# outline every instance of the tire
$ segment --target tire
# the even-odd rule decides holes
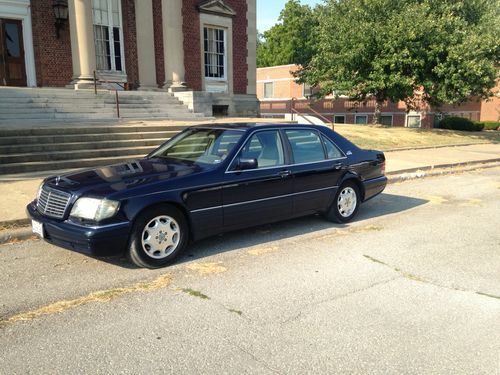
[[[329,209],[326,213],[325,216],[328,220],[339,223],[346,223],[352,220],[358,212],[361,200],[359,189],[355,182],[351,181],[347,181],[341,185],[336,194],[333,202]]]
[[[189,233],[187,221],[182,212],[174,206],[166,204],[162,204],[146,210],[137,218],[133,226],[127,252],[128,259],[137,266],[151,269],[164,267],[172,263],[175,258],[184,250],[188,242]]]

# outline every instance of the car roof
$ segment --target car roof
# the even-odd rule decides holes
[[[301,126],[299,127],[320,128],[325,128],[322,126],[308,124],[286,123],[266,123],[244,122],[241,123],[213,123],[203,124],[192,126],[195,128],[225,129],[238,130],[246,130],[260,128],[258,129],[273,128],[283,128],[294,127]]]

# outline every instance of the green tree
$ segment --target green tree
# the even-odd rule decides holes
[[[260,67],[290,64],[307,64],[313,55],[316,44],[315,30],[318,24],[314,11],[309,5],[301,5],[299,0],[289,0],[280,14],[278,23],[258,37],[257,56],[257,66]]]
[[[488,97],[497,80],[500,57],[500,33],[499,0],[328,0],[319,15],[317,52],[309,64],[305,64],[299,75],[302,80],[321,87],[322,93],[343,93],[360,102],[372,96],[377,102],[373,121],[379,123],[381,104],[388,99],[395,102],[403,100],[411,110],[417,107],[421,100],[437,107],[445,103],[456,104],[467,100],[471,97]]]

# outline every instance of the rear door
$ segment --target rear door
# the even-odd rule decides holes
[[[223,199],[224,227],[229,228],[240,228],[288,218],[292,215],[292,181],[288,164],[288,158],[286,154],[281,133],[277,130],[264,130],[253,133],[236,156],[225,175],[225,182],[223,188]],[[257,160],[257,169],[238,170],[237,163],[239,158]]]
[[[344,162],[346,158],[336,146],[319,132],[314,129],[307,128],[299,129],[294,128],[285,130],[286,139],[291,150],[292,162],[290,169],[293,176],[293,215],[305,214],[324,210],[329,207],[333,199],[337,189],[339,180],[344,172]]]

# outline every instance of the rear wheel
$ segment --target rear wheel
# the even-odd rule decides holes
[[[357,213],[361,202],[359,190],[358,186],[353,181],[348,181],[341,185],[330,208],[325,215],[328,220],[340,223],[345,223],[351,221]]]
[[[133,227],[128,252],[128,256],[129,260],[139,267],[154,268],[158,268],[163,267],[171,263],[185,249],[188,239],[188,225],[183,213],[173,206],[165,204],[147,210],[139,216]]]

